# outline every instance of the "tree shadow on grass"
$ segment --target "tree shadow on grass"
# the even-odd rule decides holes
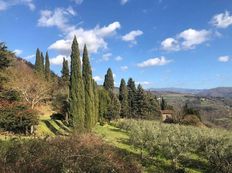
[[[58,131],[48,120],[43,120],[41,121],[45,123],[45,124],[49,129],[50,130],[56,135],[64,135]]]
[[[56,120],[53,121],[60,127],[60,128],[69,133],[71,133],[71,130],[66,127],[58,121]]]

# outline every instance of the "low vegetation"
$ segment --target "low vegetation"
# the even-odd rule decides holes
[[[127,131],[129,135],[129,143],[134,146],[140,149],[142,158],[145,152],[150,157],[162,157],[171,160],[174,170],[180,170],[185,171],[186,164],[191,164],[191,157],[195,156],[200,165],[193,165],[196,167],[199,166],[199,169],[204,172],[215,172],[227,173],[232,172],[232,136],[231,132],[226,131],[217,129],[197,128],[189,126],[173,125],[162,124],[158,122],[152,121],[138,121],[129,119],[131,120],[122,120],[115,123],[117,127]],[[187,163],[183,163],[183,157],[184,159]]]

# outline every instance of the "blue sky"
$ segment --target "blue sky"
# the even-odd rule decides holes
[[[70,45],[74,35],[76,35],[82,51],[85,42],[86,43],[90,54],[94,77],[100,85],[101,84],[108,67],[111,67],[115,76],[115,82],[117,87],[122,77],[127,80],[131,76],[137,83],[141,83],[146,88],[176,87],[187,88],[211,88],[221,86],[232,86],[232,0],[226,0],[127,0],[64,0],[60,1],[56,0],[52,1],[42,0],[0,0],[0,41],[6,42],[9,48],[14,51],[21,57],[33,63],[35,60],[35,52],[36,48],[40,48],[43,52],[49,51],[52,71],[60,75],[62,59],[65,57],[69,60],[70,50]]]

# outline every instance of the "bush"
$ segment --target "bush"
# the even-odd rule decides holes
[[[37,125],[38,123],[37,112],[31,109],[26,105],[24,103],[14,102],[11,103],[11,102],[0,100],[0,128],[6,131],[9,131],[17,133],[25,133],[30,132],[32,126]]]
[[[111,173],[115,172],[122,173],[137,173],[141,172],[141,169],[136,162],[127,157],[120,151],[104,143],[97,137],[90,134],[85,134],[81,136],[73,136],[69,138],[56,138],[49,141],[41,140],[41,139],[25,141],[17,141],[4,142],[0,143],[0,172],[7,172],[11,173],[16,172],[20,173],[29,172],[35,173],[39,172],[48,173],[70,172],[83,173],[81,172]]]

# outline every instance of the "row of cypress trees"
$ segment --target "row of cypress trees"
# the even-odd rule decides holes
[[[119,94],[115,91],[113,73],[110,67],[107,71],[103,85],[103,87],[98,87],[92,76],[92,71],[89,59],[88,52],[86,45],[84,47],[82,61],[82,65],[81,63],[79,46],[76,37],[74,37],[71,49],[71,60],[70,77],[69,74],[68,61],[64,59],[63,62],[62,76],[62,80],[64,83],[68,83],[69,87],[69,98],[68,96],[69,108],[68,113],[70,122],[73,126],[75,130],[79,132],[89,130],[100,120],[100,122],[104,119],[110,120],[122,117],[131,118],[145,118],[149,119],[159,114],[159,105],[155,96],[148,92],[143,89],[141,85],[136,86],[134,80],[130,77],[127,83],[122,78],[119,90]]]
[[[80,131],[86,130],[90,130],[96,123],[98,119],[98,101],[97,86],[95,82],[92,77],[92,71],[90,63],[87,49],[86,44],[84,47],[82,63],[83,62],[82,66],[81,64],[79,46],[75,35],[72,45],[71,52],[71,63],[70,76],[69,99],[70,106],[69,109],[69,113],[71,120],[71,122],[75,130]]]
[[[43,52],[41,52],[37,47],[36,54],[35,69],[36,72],[39,76],[44,77],[48,82],[50,79],[51,75],[50,68],[50,64],[48,52],[46,52],[45,61],[45,65],[44,62],[44,57]]]

